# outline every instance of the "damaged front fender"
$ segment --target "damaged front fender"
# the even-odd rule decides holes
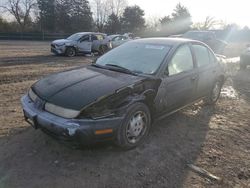
[[[159,80],[152,80],[151,79],[147,80],[141,81],[135,84],[122,88],[118,90],[114,93],[110,95],[101,97],[81,110],[81,112],[78,118],[86,118],[97,119],[106,118],[114,116],[124,116],[127,112],[127,108],[132,104],[136,102],[141,102],[145,103],[154,113],[154,101],[160,82]]]

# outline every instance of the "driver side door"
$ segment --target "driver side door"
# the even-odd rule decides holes
[[[189,44],[186,44],[179,47],[175,52],[171,59],[168,63],[162,79],[162,82],[159,89],[158,94],[160,94],[159,98],[161,110],[160,114],[169,113],[178,109],[190,103],[194,100],[194,95],[196,90],[198,78],[198,74],[194,64],[193,57]]]
[[[90,35],[86,35],[82,36],[78,43],[78,50],[81,52],[90,53],[91,51],[92,43],[90,39]]]

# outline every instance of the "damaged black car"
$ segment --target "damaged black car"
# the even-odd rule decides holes
[[[40,80],[33,85],[25,96],[21,99],[25,120],[31,124],[34,128],[43,130],[45,132],[58,138],[66,140],[72,140],[86,144],[109,140],[113,140],[118,146],[128,149],[135,147],[144,141],[151,127],[152,122],[157,119],[168,115],[198,100],[203,99],[206,103],[211,104],[215,103],[220,95],[221,88],[224,82],[224,73],[213,52],[206,44],[194,40],[173,38],[153,38],[149,39],[141,39],[129,42],[112,50],[99,58],[95,62],[88,66],[53,74]]]

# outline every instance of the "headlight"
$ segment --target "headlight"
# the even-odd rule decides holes
[[[33,102],[39,97],[34,93],[32,89],[30,89],[28,93],[29,96]]]
[[[88,117],[95,120],[97,119],[101,119],[111,117],[115,115],[115,113],[110,111],[105,111],[107,112],[93,113],[88,115],[87,117]]]
[[[101,119],[111,117],[115,115],[115,111],[113,110],[108,109],[105,105],[98,106],[92,105],[94,106],[89,107],[81,112],[80,117],[81,118],[86,118],[97,119]]]
[[[78,116],[80,112],[80,111],[64,108],[50,103],[46,103],[45,106],[45,110],[56,115],[66,118],[74,118]]]

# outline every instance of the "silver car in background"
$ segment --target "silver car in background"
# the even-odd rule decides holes
[[[80,53],[86,54],[97,53],[100,55],[104,54],[107,51],[111,48],[110,42],[106,34],[101,33],[87,32],[80,32],[72,35],[65,39],[61,39],[53,41],[51,44],[51,52],[57,55],[65,55],[71,57],[72,57]]]
[[[112,48],[118,47],[119,46],[131,40],[133,40],[128,37],[123,35],[116,34],[112,35],[109,35],[108,38],[110,39],[111,47]]]

